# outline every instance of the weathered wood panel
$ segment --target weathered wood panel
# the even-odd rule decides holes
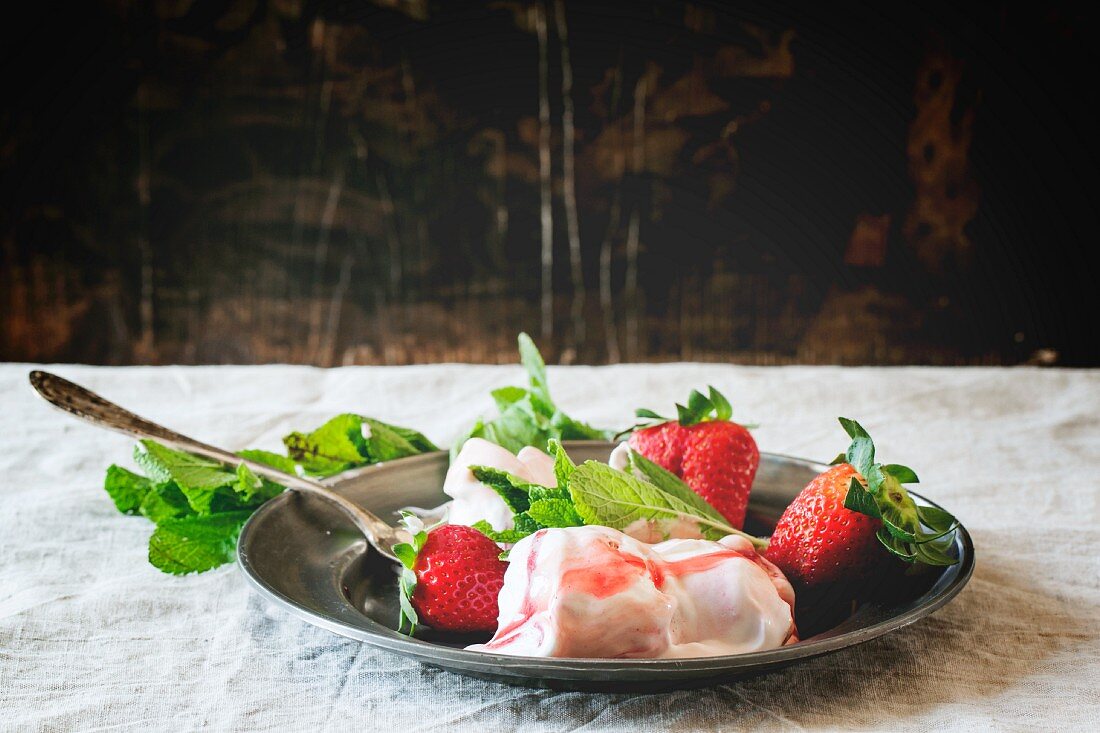
[[[1085,297],[1049,285],[1087,279],[1077,253],[1094,217],[1070,180],[1096,150],[1073,136],[1085,128],[1066,119],[1088,99],[1038,100],[1027,87],[1092,56],[1069,14],[992,8],[971,17],[947,7],[893,10],[833,6],[802,14],[769,5],[736,7],[702,2],[588,3],[553,0],[457,4],[408,0],[344,3],[187,0],[174,3],[114,2],[81,6],[64,22],[49,16],[8,30],[6,70],[12,85],[0,123],[0,170],[3,188],[0,358],[110,363],[291,362],[323,364],[512,360],[517,330],[540,334],[551,359],[567,362],[688,359],[773,363],[1096,363],[1092,342],[1064,323]],[[1020,194],[1040,187],[1062,209],[1022,224]],[[1064,160],[1007,161],[1003,154],[1035,144],[1038,157],[1057,147]],[[1047,53],[1027,58],[1011,42],[1025,36]],[[1045,139],[1053,119],[1067,125],[1056,145]],[[1045,238],[1054,258],[1036,252]]]

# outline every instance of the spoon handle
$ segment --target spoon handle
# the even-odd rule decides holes
[[[171,430],[135,414],[83,387],[51,373],[35,370],[29,374],[30,385],[50,404],[85,421],[138,438],[154,439],[175,449],[199,455],[230,466],[244,463],[256,474],[294,490],[319,496],[334,504],[346,513],[376,550],[392,560],[398,561],[391,548],[394,544],[407,540],[405,533],[321,483],[307,478],[287,473],[261,463],[245,459],[221,448],[206,444]]]

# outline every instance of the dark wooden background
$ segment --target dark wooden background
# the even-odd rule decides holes
[[[1095,43],[1081,12],[1054,3],[961,9],[956,4],[819,4],[811,11],[770,3],[517,1],[466,3],[432,1],[186,0],[29,5],[4,23],[0,167],[4,201],[0,224],[0,358],[7,360],[155,363],[295,362],[321,364],[513,360],[515,332],[528,329],[553,361],[590,363],[680,359],[767,363],[1100,364],[1095,344],[1096,128]]]

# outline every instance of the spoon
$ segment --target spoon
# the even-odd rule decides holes
[[[284,472],[264,464],[243,458],[223,449],[203,443],[145,419],[85,388],[51,373],[36,370],[29,373],[30,383],[40,396],[53,406],[95,425],[117,431],[138,438],[151,438],[175,449],[196,454],[229,466],[244,464],[256,474],[293,490],[323,498],[340,509],[349,517],[375,550],[392,561],[399,562],[392,549],[395,544],[410,541],[410,535],[401,529],[396,528],[318,481]]]

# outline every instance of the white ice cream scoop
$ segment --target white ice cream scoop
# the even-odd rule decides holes
[[[531,483],[554,488],[556,484],[552,457],[537,448],[525,447],[516,455],[502,447],[480,438],[472,438],[465,443],[448,470],[442,491],[454,500],[448,504],[447,518],[450,523],[469,525],[481,520],[488,521],[494,530],[500,531],[513,528],[512,512],[501,497],[491,488],[478,481],[470,470],[470,466],[486,466],[505,471]]]

